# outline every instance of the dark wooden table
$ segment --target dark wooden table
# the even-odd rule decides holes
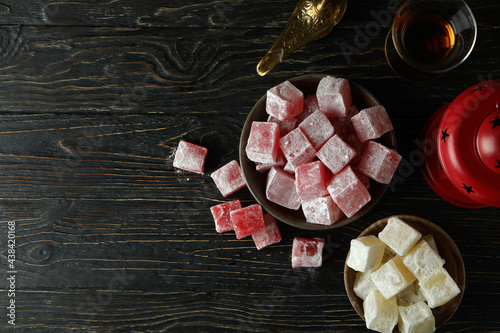
[[[350,240],[376,220],[393,214],[413,214],[430,220],[447,230],[463,254],[467,275],[465,294],[459,310],[439,332],[491,332],[500,330],[500,283],[500,216],[498,208],[472,210],[455,207],[438,197],[424,182],[414,155],[418,137],[427,119],[441,106],[450,101],[470,85],[499,77],[500,31],[498,20],[500,5],[497,1],[475,0],[467,1],[476,15],[479,31],[475,50],[463,65],[428,84],[411,83],[396,76],[386,63],[383,44],[390,26],[378,14],[390,12],[399,1],[350,0],[344,20],[326,37],[301,49],[263,78],[254,69],[287,22],[296,1],[114,0],[103,1],[2,0],[0,6],[0,175],[1,331],[42,332],[367,332],[365,325],[350,305],[343,285],[343,268]],[[393,122],[405,168],[397,170],[401,179],[368,214],[350,225],[327,232],[304,231],[279,223],[283,236],[282,242],[257,252],[251,238],[237,240],[233,233],[216,234],[209,207],[233,199],[241,199],[243,206],[255,203],[247,188],[223,199],[208,174],[238,156],[238,141],[244,120],[255,102],[269,88],[293,76],[309,73],[325,73],[346,77],[366,87],[386,106]],[[293,236],[324,237],[328,244],[323,267],[316,270],[291,269],[290,259]],[[177,170],[172,166],[174,151],[181,138],[210,148],[204,176]],[[15,281],[9,279],[8,226],[15,224]],[[10,299],[15,299],[15,327],[8,323]],[[347,44],[357,49],[346,54],[343,49]],[[15,295],[8,295],[14,281]]]

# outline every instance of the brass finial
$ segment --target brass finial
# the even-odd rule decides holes
[[[257,66],[257,73],[262,76],[266,74],[286,57],[299,48],[313,40],[321,38],[327,35],[332,29],[342,18],[346,9],[347,4],[347,0],[300,0],[296,6],[286,26],[272,47],[262,59]]]

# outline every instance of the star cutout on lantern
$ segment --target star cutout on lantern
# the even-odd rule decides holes
[[[495,168],[500,168],[500,160],[496,160],[498,164]]]
[[[442,132],[441,140],[446,143],[446,138],[450,136],[447,132],[447,128],[443,131]]]
[[[498,116],[497,114],[495,119],[490,121],[490,123],[494,124],[493,125],[493,129],[497,127],[498,125],[500,128],[500,119],[499,114]]]
[[[469,193],[467,194],[474,193],[476,192],[472,190],[472,186],[468,186],[464,183],[463,182],[463,187],[461,187]]]
[[[477,87],[473,89],[473,92],[478,91],[476,90],[483,91],[481,90],[485,87],[482,85],[481,85],[477,86]]]

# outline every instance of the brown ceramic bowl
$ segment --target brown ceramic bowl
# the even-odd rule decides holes
[[[245,150],[251,127],[253,121],[266,121],[268,117],[265,107],[266,103],[266,93],[258,101],[252,109],[248,116],[244,125],[240,139],[239,152],[240,163],[245,180],[250,191],[256,200],[264,209],[278,220],[298,228],[313,230],[325,230],[343,226],[361,217],[374,207],[381,198],[388,186],[371,180],[370,189],[369,190],[372,200],[366,205],[356,214],[350,218],[344,217],[332,225],[323,225],[310,223],[306,221],[301,209],[297,210],[292,210],[285,208],[270,201],[266,198],[265,189],[266,179],[267,173],[261,173],[256,170],[255,163],[249,160],[246,155]],[[349,81],[353,102],[360,110],[371,106],[380,105],[379,101],[370,93],[364,88],[352,81]],[[327,74],[310,74],[293,78],[288,80],[304,93],[304,98],[312,94],[316,94],[316,89],[319,82]],[[377,140],[380,143],[391,149],[396,149],[396,141],[394,131],[387,133]]]
[[[445,261],[444,267],[457,284],[460,290],[460,294],[442,306],[432,309],[435,319],[436,329],[442,326],[451,318],[458,308],[463,297],[465,286],[465,269],[462,257],[456,245],[452,239],[445,231],[435,224],[425,219],[419,217],[408,215],[396,215],[401,219],[424,235],[431,234],[434,238],[440,255]],[[363,308],[363,300],[354,293],[353,288],[356,272],[345,264],[344,269],[344,281],[347,294],[350,301],[355,310],[362,319],[365,320]],[[387,224],[387,220],[391,217],[387,217],[378,221],[371,225],[360,234],[358,238],[369,235],[373,235],[377,236]],[[395,332],[400,332],[396,324]]]

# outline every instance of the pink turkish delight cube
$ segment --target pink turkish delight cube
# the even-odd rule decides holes
[[[256,163],[256,170],[261,173],[263,173],[269,171],[273,166],[280,167],[284,167],[287,163],[287,161],[280,149],[279,148],[277,155],[277,157],[276,162],[272,163]]]
[[[275,163],[277,158],[277,154],[279,147],[280,132],[279,131],[279,125],[275,123],[254,121],[252,124],[246,148],[247,157],[253,162],[268,163]]]
[[[327,189],[334,201],[344,213],[349,218],[356,214],[357,212],[371,200],[370,194],[365,186],[355,174],[349,165],[330,180],[327,186]]]
[[[284,121],[282,121],[272,116],[269,116],[267,121],[269,122],[273,122],[278,124],[280,131],[280,137],[284,136],[294,129],[295,129],[298,123],[298,119],[296,118],[291,118]]]
[[[345,117],[352,103],[352,98],[349,84],[347,80],[342,78],[338,78],[330,76],[326,76],[319,82],[316,93],[320,110],[328,116],[331,117]]]
[[[326,168],[321,161],[315,161],[313,162],[307,163],[297,167],[295,171],[297,193],[302,203],[303,202],[328,195],[328,191],[326,190],[326,186],[328,179]]]
[[[381,144],[370,140],[358,166],[360,171],[369,177],[380,183],[389,184],[402,158],[395,150],[388,148]]]
[[[321,238],[313,238],[295,237],[293,241],[292,248],[292,258],[291,262],[293,268],[300,267],[321,267],[323,259],[323,249],[325,244],[325,240]]]
[[[270,115],[282,121],[289,119],[302,112],[304,99],[303,97],[303,93],[291,83],[286,81],[268,90],[266,100],[266,112]]]
[[[352,169],[355,174],[367,189],[369,190],[371,186],[369,177],[363,173],[359,170],[358,166],[351,166]]]
[[[229,231],[234,230],[230,215],[230,212],[234,210],[241,209],[242,207],[241,203],[238,199],[233,201],[227,202],[217,205],[213,206],[210,208],[212,215],[214,219],[216,231],[219,233],[221,233]]]
[[[182,140],[181,140],[178,145],[173,162],[173,166],[183,170],[201,174],[204,172],[204,166],[208,150],[207,148]]]
[[[282,236],[280,231],[276,219],[272,215],[268,214],[264,214],[264,221],[266,226],[264,230],[251,234],[256,247],[259,250],[270,245],[278,243],[282,241]]]
[[[341,209],[337,206],[330,195],[323,197],[318,197],[314,199],[308,201],[302,202],[302,209],[306,218],[306,221],[310,223],[326,225],[331,225],[337,221],[344,216],[344,214]]]
[[[352,160],[349,163],[354,165],[358,164],[364,151],[366,147],[365,143],[362,143],[359,139],[355,132],[352,132],[343,137],[342,138],[344,142],[356,152],[356,154]]]
[[[300,200],[298,195],[296,191],[295,179],[293,175],[281,169],[282,168],[272,167],[267,176],[266,185],[266,196],[268,200],[284,207],[294,210],[298,210],[300,207]]]
[[[319,148],[322,145],[331,137],[333,136],[335,131],[333,126],[326,115],[320,111],[316,111],[299,124],[299,128],[300,127],[315,149]]]
[[[317,157],[335,174],[339,172],[346,166],[355,158],[357,154],[355,150],[351,147],[343,140],[336,134],[325,143],[322,147],[317,153]]]
[[[376,139],[380,137],[384,134],[392,130],[393,130],[393,126],[385,108],[381,104],[376,106],[361,110],[357,115],[353,116],[351,120],[354,126],[356,132],[361,142],[368,141],[366,140]]]
[[[249,206],[234,210],[230,212],[230,216],[237,239],[240,239],[265,229],[265,225],[262,208],[259,204],[254,204]]]
[[[296,169],[293,165],[292,166],[290,162],[287,162],[285,166],[283,168],[284,171],[293,175],[295,175],[295,171]]]
[[[301,113],[294,117],[298,120],[299,124],[310,115],[314,113],[315,112],[320,110],[319,107],[317,97],[314,93],[313,95],[308,96],[304,101],[303,109]]]
[[[235,159],[215,171],[211,175],[211,177],[214,181],[217,187],[223,196],[226,197],[240,189],[246,186],[239,163]]]
[[[298,127],[292,131],[285,136],[280,139],[279,142],[280,147],[288,162],[294,167],[296,167],[301,164],[307,163],[313,160],[316,155],[316,151],[313,146],[307,138],[307,137],[303,132],[300,127]]]

